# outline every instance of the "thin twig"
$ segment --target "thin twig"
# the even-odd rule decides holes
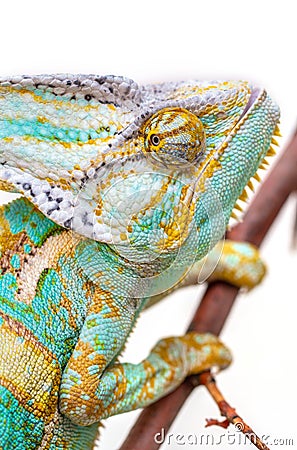
[[[260,450],[270,450],[260,439],[256,434],[237,413],[235,409],[231,407],[222,394],[218,388],[216,384],[215,380],[209,371],[199,374],[199,384],[204,385],[216,403],[220,411],[222,416],[226,417],[226,421],[220,422],[215,419],[208,419],[206,426],[218,425],[224,428],[227,428],[229,424],[235,425],[236,429],[241,432]]]

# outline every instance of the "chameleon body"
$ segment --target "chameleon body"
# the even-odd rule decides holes
[[[158,342],[146,359],[138,364],[119,363],[119,356],[141,310],[181,284],[195,283],[201,271],[201,260],[214,248],[204,268],[214,268],[221,253],[219,241],[223,236],[236,200],[245,196],[245,186],[269,153],[273,134],[277,134],[278,108],[264,91],[246,82],[199,82],[195,81],[139,86],[129,79],[113,76],[46,75],[0,79],[0,189],[24,195],[1,208],[0,263],[0,449],[93,449],[100,421],[112,415],[146,406],[178,386],[186,376],[216,366],[225,368],[232,360],[228,350],[214,335],[189,333],[184,336],[165,338]],[[218,268],[221,278],[250,287],[263,277],[263,268],[255,248],[242,244],[228,243]],[[241,270],[233,269],[244,260]]]

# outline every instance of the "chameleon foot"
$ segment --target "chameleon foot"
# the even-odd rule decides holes
[[[240,288],[241,287],[250,290],[261,282],[266,272],[266,267],[261,258],[260,253],[257,247],[247,242],[238,242],[229,240],[225,240],[223,250],[220,256],[218,256],[219,260],[215,270],[210,279],[217,279],[225,281]],[[217,252],[217,247],[213,250]]]

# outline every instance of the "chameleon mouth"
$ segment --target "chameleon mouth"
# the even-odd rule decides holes
[[[271,135],[268,129],[266,131],[266,143],[261,151],[261,144],[258,150],[262,152],[261,156],[261,160],[258,167],[259,170],[265,170],[269,164],[266,158],[272,156],[276,153],[272,145],[279,145],[274,137],[281,136],[278,125],[279,121],[275,116],[276,114],[272,106],[273,106],[265,90],[261,88],[251,86],[249,96],[246,100],[246,103],[236,121],[226,135],[215,149],[209,151],[201,161],[201,164],[197,171],[197,176],[195,180],[194,187],[195,195],[199,196],[202,191],[205,190],[204,183],[215,171],[221,167],[220,159],[224,153],[228,160],[228,152],[234,152],[235,148],[231,145],[234,138],[239,134],[243,142],[242,135],[246,133],[245,128],[245,123],[253,114],[257,108],[261,108],[261,105],[264,104],[264,110],[269,121],[275,127],[271,129]],[[255,173],[251,173],[247,179],[246,184],[251,191],[254,192],[254,187],[252,178],[258,182],[262,179],[257,170]],[[244,187],[239,199],[245,203],[249,196]],[[246,168],[247,173],[250,173],[250,163]],[[234,205],[238,210],[242,211],[240,205]],[[235,212],[230,215],[236,219]],[[256,137],[253,138],[257,141]]]
[[[267,170],[270,163],[266,158],[273,157],[276,153],[276,152],[273,146],[279,146],[277,139],[279,137],[281,137],[279,126],[279,117],[275,124],[274,128],[270,137],[270,145],[267,150],[262,156],[261,164],[258,166],[258,170],[251,176],[242,192],[238,198],[238,200],[235,204],[233,210],[230,217],[240,222],[242,214],[244,210],[241,206],[239,202],[240,201],[244,203],[248,202],[249,196],[247,189],[247,186],[252,193],[256,192],[255,191],[254,180],[258,183],[261,182],[261,175],[259,172]],[[242,123],[247,119],[250,114],[252,109],[267,98],[267,93],[265,90],[258,87],[253,87],[249,99],[233,131],[241,127]]]

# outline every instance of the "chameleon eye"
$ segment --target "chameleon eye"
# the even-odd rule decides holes
[[[205,150],[205,132],[201,121],[196,115],[185,109],[181,108],[164,108],[153,115],[144,125],[142,129],[144,140],[144,152],[150,155],[153,159],[166,165],[182,166],[186,164],[195,164],[199,159]]]
[[[150,137],[150,141],[153,146],[158,146],[160,143],[160,139],[158,135],[154,134],[153,133]]]

